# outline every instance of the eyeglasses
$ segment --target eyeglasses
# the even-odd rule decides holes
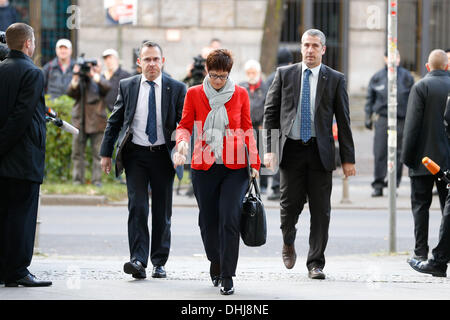
[[[227,75],[221,75],[213,74],[209,73],[209,77],[214,80],[215,80],[219,79],[223,81],[228,79],[229,77],[228,73]]]

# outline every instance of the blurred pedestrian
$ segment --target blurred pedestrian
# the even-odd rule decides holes
[[[403,147],[401,159],[409,169],[409,175],[411,183],[411,203],[414,223],[415,246],[413,259],[424,261],[428,259],[429,248],[428,244],[429,210],[432,200],[432,193],[433,185],[436,184],[438,192],[441,209],[443,213],[447,192],[446,183],[430,173],[422,164],[423,157],[428,157],[437,163],[444,169],[450,169],[450,145],[444,124],[444,115],[448,94],[450,90],[450,78],[447,73],[448,67],[448,59],[446,53],[442,50],[437,49],[430,53],[426,66],[429,73],[412,87],[408,102],[403,140]]]
[[[332,172],[335,168],[335,146],[332,134],[333,116],[337,120],[339,146],[343,172],[346,177],[356,175],[355,164],[354,146],[350,124],[348,97],[344,75],[321,63],[326,50],[326,38],[322,31],[315,29],[310,29],[303,34],[301,41],[302,62],[294,65],[278,68],[274,81],[266,97],[264,127],[267,131],[266,142],[267,152],[264,158],[265,166],[273,170],[276,164],[278,153],[280,156],[281,194],[280,205],[281,227],[283,238],[282,258],[287,269],[294,268],[297,256],[295,251],[296,225],[306,202],[308,202],[311,219],[309,243],[310,247],[307,260],[308,276],[312,279],[326,279],[323,270],[325,263],[325,250],[327,245],[331,206],[330,202],[332,186]],[[277,133],[273,136],[279,136],[279,151],[273,148],[271,138],[273,129]],[[274,140],[274,145],[278,145]]]
[[[272,193],[268,195],[267,199],[273,201],[280,201],[280,172],[278,168],[272,176],[272,183],[271,185]],[[293,56],[290,50],[286,48],[279,48],[277,55],[277,68],[290,65],[294,62]],[[276,72],[275,70],[272,74],[267,77],[266,81],[267,89],[271,86],[275,77]]]
[[[119,92],[114,110],[109,119],[101,147],[102,169],[107,175],[111,172],[112,158],[117,139],[116,170],[116,178],[125,170],[129,202],[128,233],[130,260],[124,264],[124,272],[137,279],[146,279],[146,269],[148,264],[150,243],[148,223],[149,209],[149,198],[148,187],[150,183],[152,192],[151,208],[152,218],[151,247],[150,256],[153,267],[152,278],[166,278],[167,274],[164,267],[169,257],[171,240],[172,197],[175,172],[171,158],[171,154],[175,145],[171,136],[181,118],[186,88],[184,84],[164,75],[162,71],[165,60],[161,47],[156,43],[149,41],[141,45],[138,61],[144,73],[120,81]]]
[[[53,98],[57,98],[65,94],[73,76],[73,68],[75,64],[71,57],[72,53],[72,44],[70,40],[66,39],[59,39],[56,44],[56,57],[45,65],[43,67],[45,83],[45,93],[50,95]]]
[[[41,70],[35,66],[31,59],[35,49],[35,38],[33,28],[23,23],[14,23],[6,30],[6,38],[8,46],[11,50],[6,60],[0,63],[0,94],[2,101],[0,105],[0,237],[0,283],[8,287],[15,287],[20,286],[33,287],[50,286],[52,282],[39,280],[27,270],[32,260],[35,236],[40,186],[43,182],[45,159],[45,146],[46,130],[45,117],[44,78]]]
[[[108,49],[103,52],[103,56],[104,64],[106,69],[103,73],[104,78],[109,82],[111,88],[108,92],[105,98],[108,110],[113,112],[114,104],[118,94],[119,84],[120,80],[127,78],[131,76],[131,74],[121,68],[120,62],[119,55],[117,51],[113,49]]]
[[[5,31],[10,25],[15,23],[18,22],[18,15],[16,9],[10,4],[8,0],[0,0],[0,31]]]
[[[388,62],[387,52],[385,52],[384,59],[386,66],[373,75],[369,82],[368,89],[367,99],[365,107],[365,127],[371,131],[374,124],[375,128],[374,139],[373,145],[374,163],[374,181],[371,183],[373,190],[371,197],[379,197],[383,196],[383,188],[387,187],[386,174],[387,176],[388,132],[388,72],[387,68]],[[400,66],[400,54],[397,50],[397,59],[396,63],[397,67],[397,151],[396,186],[399,187],[401,180],[403,168],[403,164],[400,160],[402,145],[403,134],[409,94],[414,82],[413,78],[409,71]]]
[[[266,96],[268,89],[262,78],[261,66],[259,62],[255,60],[249,60],[245,63],[244,68],[247,80],[239,85],[246,89],[250,100],[250,109],[252,124],[256,134],[257,144],[258,149],[262,149],[262,139],[260,139],[260,131],[263,127],[264,107]],[[265,194],[268,186],[268,175],[260,175],[260,189],[262,194]]]
[[[104,130],[105,130],[107,118],[106,109],[106,97],[110,89],[110,84],[100,73],[101,71],[99,66],[84,62],[88,65],[81,66],[77,64],[74,66],[72,79],[67,89],[67,95],[75,99],[76,101],[72,111],[72,121],[75,127],[79,128],[79,134],[73,137],[72,152],[73,172],[72,177],[73,183],[78,185],[85,183],[85,168],[86,166],[85,157],[87,141],[90,140],[91,144],[92,158],[92,176],[91,183],[98,187],[102,187],[101,159],[99,153]]]
[[[175,166],[185,164],[190,139],[195,122],[202,123],[197,129],[198,136],[196,140],[192,160],[192,178],[195,196],[199,207],[199,224],[202,238],[207,257],[210,262],[210,275],[214,286],[221,284],[220,293],[224,295],[234,294],[233,279],[237,265],[239,248],[241,211],[244,197],[249,185],[249,179],[244,148],[244,142],[248,147],[253,176],[257,177],[260,164],[250,116],[250,105],[248,95],[245,89],[236,85],[229,76],[233,65],[233,59],[229,50],[219,49],[209,53],[206,63],[208,74],[202,85],[192,87],[188,90],[183,110],[183,116],[176,132],[177,150],[173,157]]]

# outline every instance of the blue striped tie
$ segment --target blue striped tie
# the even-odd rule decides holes
[[[153,81],[152,81],[146,81],[151,87],[151,89],[149,93],[148,114],[147,122],[146,131],[145,131],[148,136],[148,139],[151,144],[154,144],[157,140],[157,130],[156,109],[155,84]]]
[[[310,97],[310,86],[309,77],[311,73],[312,73],[310,69],[306,69],[304,73],[303,82],[302,94],[301,103],[301,120],[300,135],[300,139],[305,142],[309,141],[311,137],[311,120]]]

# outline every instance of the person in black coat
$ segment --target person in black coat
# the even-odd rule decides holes
[[[40,185],[43,181],[44,171],[46,130],[45,121],[44,78],[42,71],[34,65],[30,58],[33,54],[35,47],[35,41],[33,29],[26,24],[18,23],[10,26],[7,30],[6,34],[8,46],[11,50],[6,60],[0,63],[0,95],[2,101],[0,105],[0,281],[5,283],[6,287],[27,286],[50,286],[52,282],[37,280],[27,269],[32,259],[35,235]]]
[[[16,9],[12,6],[10,4],[8,0],[0,0],[0,31],[4,31],[12,24],[17,22],[18,20],[18,15]]]
[[[447,97],[450,90],[450,78],[447,72],[448,64],[448,58],[443,50],[433,50],[429,56],[427,66],[429,73],[414,85],[409,97],[405,123],[401,161],[408,167],[411,184],[411,202],[414,221],[415,246],[413,259],[427,261],[429,249],[428,244],[429,210],[432,200],[432,193],[433,185],[436,184],[439,196],[441,209],[443,211],[447,194],[446,183],[437,179],[422,164],[422,158],[427,156],[441,166],[444,170],[450,168],[450,146],[444,123],[444,115]]]
[[[171,156],[175,143],[172,139],[172,135],[181,119],[186,91],[186,86],[182,83],[164,75],[161,71],[165,60],[160,45],[149,41],[141,46],[139,62],[144,73],[120,81],[117,99],[107,125],[100,150],[102,170],[107,174],[111,171],[113,150],[118,139],[115,168],[117,178],[125,168],[129,203],[128,234],[129,239],[130,259],[124,266],[124,272],[138,279],[146,278],[146,269],[149,257],[150,238],[148,229],[149,201],[148,187],[149,182],[152,190],[152,234],[150,258],[153,265],[152,278],[166,278],[166,273],[164,267],[170,253],[172,201],[173,184],[175,173]]]
[[[267,168],[274,170],[276,162],[276,155],[280,155],[281,196],[280,201],[281,228],[283,237],[282,257],[286,268],[291,269],[295,265],[296,255],[294,244],[296,236],[296,224],[307,200],[311,217],[310,248],[307,260],[308,276],[313,279],[324,279],[325,251],[328,239],[331,205],[332,173],[335,168],[335,146],[332,129],[333,117],[336,118],[339,135],[338,139],[343,172],[346,177],[356,175],[354,146],[350,123],[349,105],[344,75],[322,64],[322,58],[325,53],[325,35],[320,30],[310,29],[303,34],[301,44],[302,62],[278,69],[273,83],[270,88],[266,98],[265,108],[264,127],[267,131],[266,142],[267,152],[264,159]],[[271,138],[279,138],[279,148],[275,147],[276,141]]]
[[[423,261],[412,259],[409,262],[411,267],[418,272],[430,274],[437,277],[446,277],[447,264],[450,262],[450,192],[447,196],[443,215],[441,221],[439,236],[439,242],[432,252],[433,257],[427,261]],[[450,92],[447,99],[447,104],[444,116],[447,133],[448,137],[450,137]]]
[[[386,174],[387,176],[388,136],[388,73],[387,66],[388,60],[386,51],[384,57],[386,66],[371,77],[368,87],[367,99],[365,107],[366,118],[365,123],[366,128],[370,130],[375,127],[373,148],[374,160],[374,180],[372,183],[373,190],[372,197],[381,197],[383,194],[383,188],[387,187]],[[402,147],[403,132],[408,101],[409,93],[415,81],[409,71],[400,66],[400,53],[397,51],[397,129],[397,158],[400,158]],[[396,184],[398,188],[401,181],[403,166],[402,161],[397,161],[397,171]]]

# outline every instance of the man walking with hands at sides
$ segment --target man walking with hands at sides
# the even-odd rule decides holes
[[[19,286],[34,287],[50,286],[53,282],[37,280],[27,269],[31,263],[33,254],[39,198],[39,190],[42,183],[44,174],[46,129],[45,120],[44,74],[31,60],[35,49],[35,38],[33,28],[23,23],[17,23],[10,26],[6,32],[6,39],[10,52],[5,60],[0,65],[0,95],[1,99],[0,110],[0,283],[4,283],[6,287],[15,287]]]
[[[429,210],[432,200],[432,191],[435,183],[438,192],[441,210],[443,213],[448,192],[445,182],[432,175],[421,162],[423,157],[427,156],[446,170],[450,168],[450,146],[444,123],[444,115],[448,94],[450,90],[450,78],[447,72],[448,68],[448,59],[446,53],[438,48],[430,53],[426,66],[429,73],[412,87],[408,101],[403,140],[403,147],[401,160],[409,169],[409,174],[411,185],[411,204],[414,222],[415,247],[413,256],[407,261],[414,264],[418,261],[427,261],[429,251],[428,240],[429,218]]]
[[[280,189],[281,193],[280,204],[281,226],[283,241],[282,257],[286,268],[290,269],[294,267],[296,260],[296,254],[294,245],[296,234],[295,226],[306,202],[308,201],[311,218],[311,225],[309,241],[310,247],[307,260],[308,275],[312,279],[326,279],[323,270],[325,263],[324,252],[327,246],[331,206],[330,201],[332,186],[332,172],[335,168],[335,148],[332,130],[333,116],[336,118],[340,153],[344,175],[348,177],[356,174],[355,165],[354,146],[350,124],[348,98],[344,75],[321,63],[326,50],[326,37],[320,30],[310,29],[303,34],[301,41],[302,62],[288,66],[279,68],[266,98],[264,128],[267,129],[265,163],[268,168],[274,169],[278,151],[280,156]],[[274,149],[275,142],[270,137],[279,137],[279,150]]]
[[[117,139],[118,150],[116,156],[116,177],[125,169],[128,194],[128,232],[130,255],[130,261],[124,264],[124,272],[138,279],[145,279],[149,253],[150,240],[148,226],[149,205],[148,184],[152,190],[152,234],[150,258],[153,265],[152,278],[166,278],[164,266],[169,256],[171,235],[172,195],[175,172],[171,158],[171,154],[175,144],[171,137],[181,119],[186,89],[185,85],[162,74],[162,70],[165,60],[160,46],[156,43],[148,41],[141,45],[138,63],[142,68],[142,75],[137,75],[120,81],[118,96],[106,128],[100,152],[102,169],[107,174],[111,172],[113,150]]]

